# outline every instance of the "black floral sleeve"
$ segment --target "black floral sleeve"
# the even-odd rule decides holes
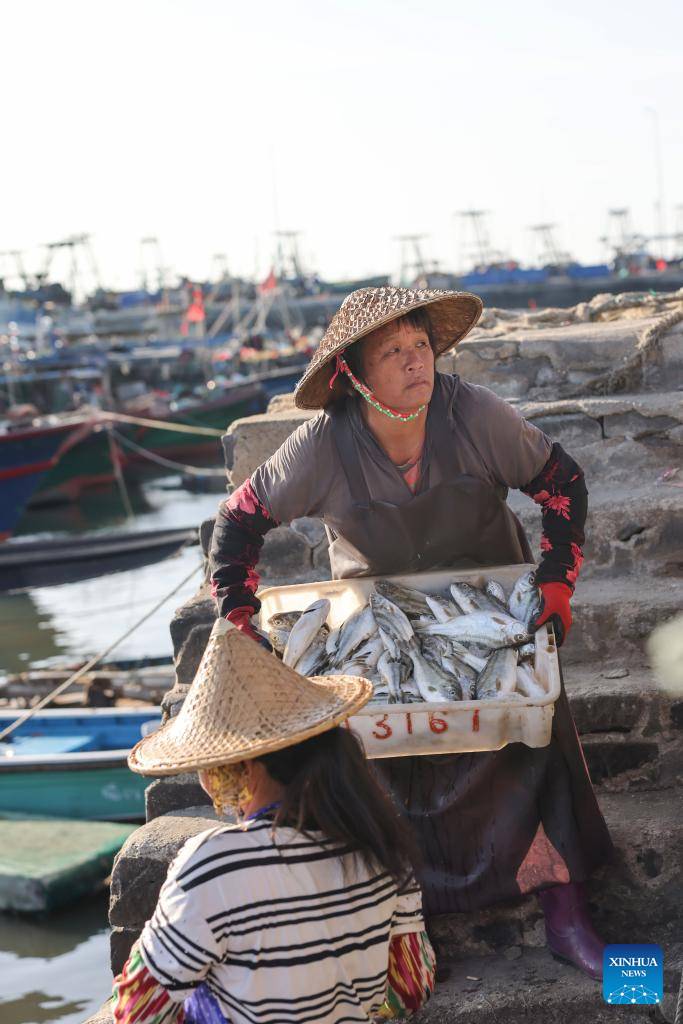
[[[255,614],[260,608],[260,601],[255,597],[260,578],[255,569],[259,559],[265,534],[279,524],[262,504],[253,489],[252,483],[248,480],[220,505],[213,533],[209,562],[211,572],[212,594],[218,603],[220,617],[226,618],[233,609],[251,606]]]
[[[568,455],[558,443],[554,443],[548,460],[538,476],[520,489],[542,508],[541,560],[537,574],[537,582],[560,582],[568,584],[573,590],[583,561],[584,528],[587,514],[587,491],[582,468]]]

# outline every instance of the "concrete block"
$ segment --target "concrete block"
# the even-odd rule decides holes
[[[505,956],[472,957],[447,964],[450,976],[437,984],[435,991],[426,1007],[410,1018],[414,1024],[571,1024],[578,1021],[587,1024],[646,1024],[656,1020],[673,1022],[678,976],[677,965],[664,970],[664,1003],[672,1012],[664,1018],[656,1006],[614,1006],[603,1000],[601,983],[594,981],[572,966],[555,961],[547,950],[525,949],[513,957]],[[671,965],[674,960],[670,945],[665,952],[665,964]]]
[[[634,590],[629,592],[618,577],[607,580],[592,579],[579,581],[572,604],[574,625],[562,649],[563,664],[591,663],[596,664],[613,659],[616,651],[621,659],[630,659],[635,665],[643,663],[646,640],[655,626],[673,617],[683,605],[683,581],[674,578],[651,581],[644,575]]]
[[[604,434],[605,438],[624,437],[638,439],[652,434],[663,433],[678,426],[680,421],[670,416],[646,416],[637,411],[633,410],[628,412],[606,416],[604,420]]]
[[[170,624],[170,630],[173,643],[177,683],[181,685],[190,685],[194,678],[212,627],[217,615],[216,605],[211,596],[208,584],[204,584],[191,600],[176,610]]]
[[[271,586],[275,581],[293,583],[309,578],[312,568],[312,554],[309,539],[301,532],[286,526],[281,526],[272,530],[266,535],[258,567],[264,586],[266,579]]]
[[[208,558],[215,521],[215,517],[204,520],[201,524],[199,534],[201,547],[205,558]]]
[[[211,807],[210,799],[200,785],[196,773],[189,773],[180,775],[161,778],[152,782],[145,792],[146,821],[149,822],[154,818],[189,808],[201,806]]]
[[[235,487],[240,486],[254,471],[263,462],[270,457],[300,424],[307,421],[315,413],[298,410],[294,408],[286,408],[279,412],[263,414],[237,420],[230,425],[227,436],[231,438],[230,445],[232,450],[230,472],[231,483]]]
[[[296,519],[291,522],[290,527],[293,532],[302,537],[311,549],[317,548],[322,543],[327,543],[327,536],[323,522],[319,519],[306,517]]]
[[[538,417],[532,420],[533,424],[545,433],[554,441],[559,443],[567,450],[602,440],[602,430],[599,422],[582,413],[569,413],[565,414]]]

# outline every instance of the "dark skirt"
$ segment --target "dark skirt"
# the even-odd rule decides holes
[[[611,858],[614,848],[596,799],[563,685],[555,706],[551,743],[544,748],[532,748],[520,743],[510,744],[498,751],[374,760],[375,770],[407,814],[417,839],[422,862],[418,866],[426,914],[470,911],[564,882],[585,880],[594,869]]]

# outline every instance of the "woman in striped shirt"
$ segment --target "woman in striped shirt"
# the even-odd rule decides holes
[[[224,621],[218,621],[193,686],[178,717],[139,744],[131,754],[131,767],[146,774],[167,774],[196,768],[218,811],[238,807],[243,820],[213,828],[187,842],[171,866],[154,915],[146,925],[114,987],[113,1012],[116,1024],[353,1024],[406,1015],[424,1004],[433,989],[434,955],[424,929],[420,892],[412,876],[410,835],[369,771],[357,739],[342,723],[369,698],[371,687],[366,681],[341,677],[308,680],[287,668]]]

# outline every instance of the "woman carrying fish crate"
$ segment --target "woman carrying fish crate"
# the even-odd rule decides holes
[[[251,618],[258,609],[256,567],[265,534],[279,523],[310,515],[322,518],[328,534],[334,578],[530,562],[533,558],[523,528],[506,503],[508,488],[520,489],[540,506],[543,529],[537,579],[541,602],[535,629],[551,619],[560,643],[571,625],[570,602],[582,560],[587,493],[581,468],[565,451],[490,390],[435,370],[435,359],[466,336],[481,316],[482,300],[469,293],[384,287],[360,289],[345,298],[294,393],[297,408],[317,410],[219,509],[211,551],[212,580],[221,615],[258,640]],[[383,759],[375,767],[412,822],[424,856],[422,879],[427,914],[474,910],[531,892],[539,893],[550,950],[596,978],[602,977],[602,942],[592,927],[582,882],[612,854],[611,840],[596,801],[563,687],[549,745],[535,750],[517,742],[493,752]]]
[[[128,758],[132,770],[155,777],[196,770],[218,813],[237,813],[237,824],[220,824],[188,840],[172,864],[153,913],[115,984],[111,1007],[115,1024],[275,1024],[363,1022],[407,1015],[427,1001],[433,987],[434,953],[424,929],[420,891],[413,876],[411,834],[369,771],[357,739],[340,725],[366,703],[372,692],[371,682],[359,677],[306,678],[257,648],[228,621],[217,621],[195,679],[178,716],[137,744]]]

